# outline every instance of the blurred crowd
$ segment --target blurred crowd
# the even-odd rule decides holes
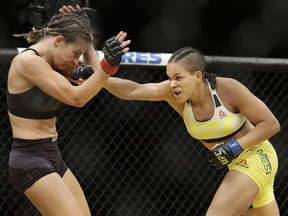
[[[234,1],[228,0],[148,0],[142,1],[128,0],[124,1],[118,0],[96,0],[98,1],[82,2],[78,1],[83,6],[88,6],[97,11],[97,27],[99,32],[98,45],[100,49],[103,41],[121,30],[127,31],[129,37],[132,41],[131,50],[135,51],[152,52],[165,52],[170,53],[182,46],[189,45],[201,50],[206,55],[231,56],[256,57],[274,57],[284,58],[288,57],[288,44],[287,40],[288,32],[288,0],[238,0]],[[65,1],[53,0],[11,0],[3,7],[1,7],[0,22],[1,29],[0,34],[0,48],[7,48],[28,46],[25,41],[13,38],[12,34],[25,32],[31,29],[37,21],[30,6],[29,5],[44,2],[50,2],[54,5],[68,2],[77,3],[76,0]]]

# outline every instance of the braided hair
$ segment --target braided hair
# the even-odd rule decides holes
[[[168,65],[170,63],[178,63],[188,71],[192,74],[197,71],[201,71],[203,74],[203,79],[207,79],[210,84],[212,89],[216,89],[216,75],[212,73],[209,73],[205,71],[205,59],[203,55],[200,51],[195,49],[188,46],[189,47],[184,47],[174,52],[168,61]]]
[[[22,37],[26,39],[28,43],[36,43],[45,37],[62,35],[65,39],[65,43],[72,43],[76,42],[79,38],[83,40],[88,43],[92,43],[91,34],[92,29],[86,19],[76,13],[67,13],[63,14],[58,14],[53,16],[48,23],[46,27],[38,30],[34,29],[28,33],[20,34],[13,35],[18,38]]]

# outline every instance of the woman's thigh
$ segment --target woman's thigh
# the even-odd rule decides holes
[[[81,208],[84,213],[85,216],[88,215],[86,216],[90,215],[90,210],[84,193],[78,181],[69,168],[64,175],[63,178],[63,179],[65,183],[72,193],[78,204]]]
[[[227,172],[227,173],[221,184],[217,190],[215,195],[213,199],[207,212],[207,216],[221,216],[225,215],[234,216],[238,216],[242,213],[247,209],[248,209],[251,204],[257,195],[259,191],[258,185],[254,181],[254,180],[245,174],[239,171],[235,170],[231,170]]]
[[[36,181],[36,182],[24,192],[27,197],[39,211],[43,216],[54,216],[58,215],[69,216],[85,216],[81,208],[73,194],[70,189],[62,179],[59,174],[55,173],[50,174],[45,176]]]
[[[252,208],[247,210],[243,215],[244,216],[278,216],[280,215],[278,206],[276,201],[275,198],[272,202],[264,206],[257,208]]]

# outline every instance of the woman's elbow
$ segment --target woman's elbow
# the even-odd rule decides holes
[[[277,121],[275,124],[277,125],[275,125],[276,129],[276,133],[280,132],[281,128],[281,126],[278,120]]]
[[[276,118],[270,125],[269,123],[269,127],[273,132],[274,130],[274,134],[278,133],[281,129],[281,126],[278,120]]]
[[[74,107],[81,108],[85,106],[87,102],[87,100],[83,100],[83,98],[75,98],[68,104]]]

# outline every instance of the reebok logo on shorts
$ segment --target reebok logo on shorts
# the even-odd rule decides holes
[[[240,166],[244,168],[249,169],[249,167],[248,163],[246,159],[243,159],[241,160],[234,165]]]

